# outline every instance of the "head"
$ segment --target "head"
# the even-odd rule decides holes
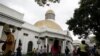
[[[44,45],[44,48],[46,48],[46,45]]]
[[[7,35],[11,33],[11,30],[8,24],[5,24],[3,28],[4,33]]]
[[[41,48],[42,50],[42,45]]]
[[[5,32],[6,35],[10,34],[12,32]]]
[[[93,46],[96,48],[96,45]]]
[[[84,40],[81,41],[82,44],[86,44]]]
[[[54,47],[58,47],[59,45],[59,40],[55,40],[54,43]]]

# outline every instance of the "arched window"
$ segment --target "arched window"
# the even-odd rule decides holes
[[[32,51],[33,43],[32,41],[29,41],[28,44],[27,52],[31,52]]]

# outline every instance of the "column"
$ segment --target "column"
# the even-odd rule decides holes
[[[0,41],[2,36],[3,27],[4,26],[0,25]],[[2,52],[2,48],[1,50],[2,44],[0,44],[0,52]]]
[[[68,47],[70,51],[71,54],[73,51],[73,47],[71,42],[69,40],[68,43]]]
[[[20,30],[16,28],[14,33],[15,41],[16,39],[15,46],[15,53],[18,46],[20,37],[20,35],[19,37],[20,33]]]
[[[47,39],[46,37],[45,42],[46,48],[48,44],[48,37]]]
[[[66,48],[65,40],[63,40],[62,47],[62,53],[65,53],[65,46]]]
[[[45,44],[47,49],[47,53],[49,51],[48,42],[48,37],[45,38]]]
[[[1,39],[3,28],[3,27],[4,26],[0,25],[0,37]]]
[[[18,46],[18,41],[19,43],[18,39],[19,41],[18,34],[19,32],[16,28],[15,34],[14,32],[15,41],[16,39],[15,44],[15,53],[17,48]]]

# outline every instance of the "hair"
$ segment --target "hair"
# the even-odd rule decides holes
[[[81,43],[84,44],[85,44],[85,41],[83,39]]]
[[[12,32],[5,32],[6,35],[10,34]]]
[[[54,46],[56,49],[59,45],[59,40],[55,40],[54,42]]]

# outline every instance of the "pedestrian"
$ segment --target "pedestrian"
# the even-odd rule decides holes
[[[44,45],[43,54],[43,56],[47,56],[47,50],[46,45]]]
[[[84,40],[82,40],[79,48],[80,48],[80,56],[88,56],[89,52],[88,54],[88,49],[89,49],[87,44],[86,44]]]
[[[38,56],[43,56],[43,50],[42,45],[39,53],[41,54]]]
[[[5,49],[3,55],[4,56],[11,56],[14,51],[14,46],[15,48],[14,43],[15,45],[15,40],[14,36],[11,32],[10,29],[7,29],[4,27],[5,28],[4,31],[7,37],[6,41],[5,42]]]
[[[59,45],[59,40],[55,40],[51,48],[51,50],[52,56],[59,56],[59,55],[61,51],[61,47]]]
[[[66,46],[65,52],[65,56],[68,56],[69,52],[69,48]]]
[[[73,56],[77,56],[78,55],[77,50],[79,50],[75,47],[74,46],[73,55]]]
[[[94,45],[94,47],[92,49],[92,55],[95,56],[96,54],[96,45]]]
[[[22,56],[21,49],[22,51],[22,48],[20,44],[17,49],[17,53],[16,56]]]
[[[79,46],[77,49],[77,55],[79,56],[81,52]]]

